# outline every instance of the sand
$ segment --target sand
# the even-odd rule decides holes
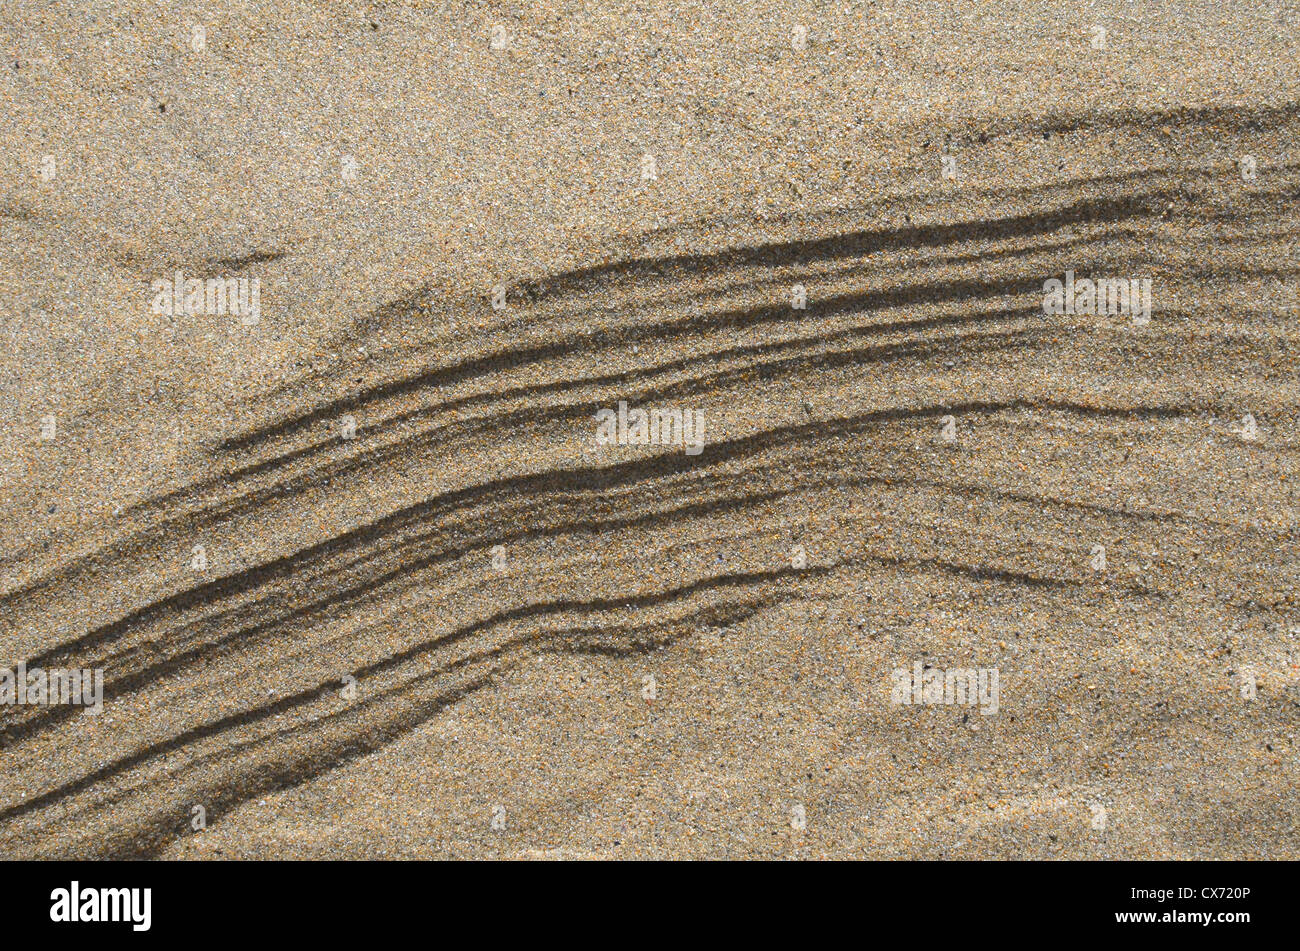
[[[1292,4],[957,3],[244,4],[193,7],[15,3],[0,16],[4,346],[0,353],[0,667],[102,670],[103,713],[66,705],[0,704],[0,856],[8,858],[1298,858],[1296,729],[1300,703],[1298,336],[1300,313],[1300,11]],[[1044,284],[1069,273],[1150,281],[1150,322],[1126,314],[1044,313]],[[620,405],[702,413],[703,446],[600,444],[596,414]],[[259,281],[259,314],[158,312],[155,282],[183,277]],[[897,671],[997,671],[997,702],[897,702]]]

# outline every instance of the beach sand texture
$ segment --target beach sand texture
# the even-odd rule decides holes
[[[0,667],[103,670],[103,713],[70,705],[0,704],[0,858],[1299,858],[1300,576],[1300,4],[1181,3],[370,3],[92,4],[7,1],[0,13],[0,287],[5,303],[0,382]],[[597,413],[620,405],[702,413],[702,447],[598,443]],[[1150,280],[1150,322],[1128,313],[1044,313],[1046,281]],[[258,281],[258,317],[158,307],[155,282],[186,278]],[[896,671],[996,670],[998,703],[898,703]]]

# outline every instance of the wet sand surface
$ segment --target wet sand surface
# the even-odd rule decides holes
[[[1008,3],[744,4],[257,3],[180,9],[17,2],[0,15],[4,346],[0,351],[0,667],[102,669],[105,707],[0,705],[0,858],[1299,858],[1296,726],[1300,712],[1300,417],[1300,8],[1295,5]],[[1151,280],[1151,315],[1044,313],[1044,284],[1067,275]],[[704,446],[599,444],[597,412],[620,405],[702,412]],[[153,285],[177,273],[259,281],[260,316],[157,311]],[[996,670],[997,703],[896,703],[895,671]]]

